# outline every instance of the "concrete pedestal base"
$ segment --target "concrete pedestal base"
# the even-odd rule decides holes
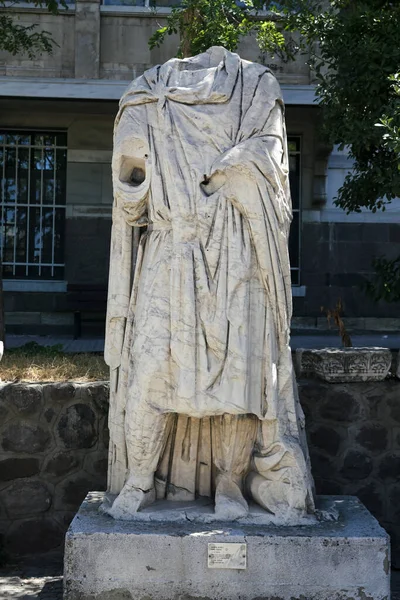
[[[339,520],[291,527],[245,523],[199,523],[188,519],[180,506],[177,512],[183,516],[166,523],[155,521],[118,522],[97,512],[103,494],[93,493],[88,495],[72,523],[66,537],[64,600],[323,600],[390,600],[389,583],[390,571],[388,535],[355,497],[320,497],[318,503],[321,510],[327,509],[334,503],[339,512]],[[229,543],[246,544],[247,557],[246,568],[212,568],[208,566],[209,543]]]

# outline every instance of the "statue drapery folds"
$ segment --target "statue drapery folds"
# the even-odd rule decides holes
[[[270,71],[217,46],[198,56],[183,60],[173,59],[136,79],[122,98],[115,126],[113,165],[114,202],[105,357],[111,369],[109,493],[118,495],[105,509],[116,518],[126,519],[162,495],[215,494],[216,512],[222,518],[239,518],[247,513],[249,496],[284,522],[294,522],[313,509],[312,484],[302,416],[293,371],[289,340],[291,293],[288,241],[291,213],[284,111],[279,85]],[[137,232],[142,225],[148,225],[136,249]],[[190,463],[194,475],[182,475]],[[183,485],[178,484],[180,460]]]

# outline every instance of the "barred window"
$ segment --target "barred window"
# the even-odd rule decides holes
[[[301,196],[300,191],[301,171],[301,167],[300,163],[301,155],[300,137],[288,136],[289,166],[289,177],[292,201],[293,219],[290,230],[289,245],[289,249],[291,269],[291,275],[292,285],[300,286],[300,259],[301,237]]]
[[[64,275],[64,237],[65,215],[67,147],[67,135],[62,132],[37,132],[0,130],[0,160],[1,222],[0,235],[3,277],[9,279],[32,279],[61,280]]]

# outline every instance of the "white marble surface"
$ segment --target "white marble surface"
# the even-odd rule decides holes
[[[215,496],[215,512],[219,519],[243,518],[249,510],[245,496],[252,498],[283,521],[298,521],[313,510],[312,482],[304,432],[304,420],[298,398],[289,344],[289,328],[292,308],[288,242],[291,213],[284,109],[279,84],[266,67],[245,61],[220,47],[213,47],[201,55],[183,60],[173,59],[136,79],[122,98],[115,126],[113,161],[114,204],[105,357],[111,369],[109,493],[118,494],[112,505],[104,508],[115,518],[125,520],[163,495],[182,501],[196,496],[202,487]],[[149,226],[138,242],[137,232],[142,225]]]

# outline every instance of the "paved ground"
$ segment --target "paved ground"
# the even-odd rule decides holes
[[[63,557],[61,551],[57,551],[12,561],[0,569],[0,600],[62,600],[62,587]]]
[[[100,338],[82,338],[74,340],[70,337],[34,336],[8,335],[6,338],[6,345],[8,348],[19,347],[29,342],[34,341],[42,345],[52,345],[61,344],[65,352],[77,353],[86,352],[95,352],[102,353],[104,349],[104,339]],[[337,347],[341,344],[338,335],[320,331],[316,332],[304,332],[296,331],[292,333],[291,344],[292,349],[301,348],[314,348]],[[353,346],[377,346],[384,347],[396,350],[400,349],[400,333],[394,332],[387,333],[379,332],[365,332],[351,334]]]
[[[6,567],[0,568],[0,600],[62,600],[62,553],[58,551],[22,559],[9,563]],[[394,571],[392,574],[392,600],[400,600],[400,571]]]

